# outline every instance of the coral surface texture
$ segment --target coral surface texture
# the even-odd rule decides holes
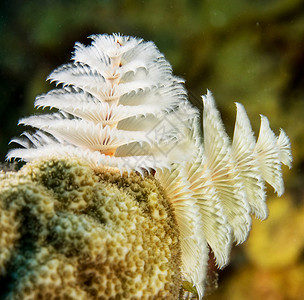
[[[48,299],[177,299],[181,283],[179,234],[170,204],[164,195],[162,189],[152,176],[143,177],[133,173],[128,176],[110,170],[96,175],[90,167],[75,160],[55,160],[28,164],[18,172],[1,173],[0,194],[0,299]]]

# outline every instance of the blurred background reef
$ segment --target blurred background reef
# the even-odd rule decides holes
[[[210,294],[204,299],[277,299],[304,299],[304,182],[303,178],[304,154],[304,0],[232,0],[225,2],[218,0],[141,0],[109,0],[75,1],[46,0],[42,1],[0,0],[0,10],[0,162],[4,162],[10,139],[24,131],[16,126],[19,118],[35,113],[33,103],[36,96],[54,87],[45,81],[48,74],[56,67],[69,61],[75,41],[89,43],[87,36],[92,34],[118,32],[154,41],[172,65],[175,74],[185,79],[190,99],[197,106],[201,106],[200,95],[205,93],[208,87],[213,93],[231,137],[235,118],[235,101],[240,102],[245,106],[254,129],[258,134],[260,113],[268,117],[273,130],[277,133],[282,126],[291,139],[294,161],[292,170],[284,169],[286,191],[281,199],[276,198],[271,189],[267,190],[270,215],[266,222],[255,221],[248,241],[233,250],[230,266],[222,271],[210,271],[209,286]]]

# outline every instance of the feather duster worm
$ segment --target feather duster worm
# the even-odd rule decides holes
[[[122,172],[138,171],[144,176],[144,171],[155,170],[155,176],[160,182],[174,208],[180,233],[182,256],[182,271],[184,279],[195,285],[200,299],[204,293],[204,284],[210,245],[219,267],[223,267],[228,263],[230,249],[233,242],[240,243],[245,241],[251,226],[251,214],[263,220],[268,214],[265,199],[265,182],[269,183],[280,196],[284,191],[281,169],[281,163],[290,167],[292,159],[289,139],[282,129],[278,138],[271,130],[267,118],[262,115],[259,135],[256,141],[244,108],[238,102],[234,135],[232,143],[227,135],[210,91],[203,98],[203,133],[200,126],[199,111],[190,104],[182,80],[174,76],[170,65],[152,42],[144,42],[143,40],[114,34],[92,36],[93,42],[89,47],[76,43],[72,63],[63,65],[50,74],[48,79],[62,86],[36,98],[35,107],[47,107],[59,109],[56,113],[34,116],[23,119],[18,123],[38,128],[35,133],[23,133],[25,137],[12,140],[25,148],[11,150],[8,154],[8,158],[20,158],[28,162],[37,158],[58,157],[78,157],[88,162],[94,169],[105,168],[114,168]]]

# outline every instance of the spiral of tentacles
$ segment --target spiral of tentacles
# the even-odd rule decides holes
[[[203,116],[203,129],[204,143],[196,150],[195,159],[181,164],[177,164],[170,170],[156,172],[156,177],[164,187],[176,211],[178,224],[181,231],[182,260],[185,279],[191,282],[196,286],[200,298],[203,294],[208,264],[208,244],[213,252],[217,265],[221,268],[228,264],[232,243],[243,243],[246,239],[251,228],[251,214],[262,220],[267,219],[268,213],[266,202],[265,182],[269,183],[275,190],[280,197],[284,193],[284,186],[281,168],[281,163],[291,167],[292,158],[289,139],[281,128],[278,138],[271,129],[267,118],[261,115],[261,123],[258,140],[256,141],[247,115],[243,106],[237,102],[237,115],[232,143],[225,131],[219,112],[216,107],[212,95],[209,91],[203,98],[204,109]]]
[[[187,100],[182,80],[172,75],[172,70],[170,65],[152,42],[145,42],[140,39],[118,35],[96,35],[91,37],[93,41],[92,45],[86,46],[76,42],[75,50],[72,58],[73,62],[59,67],[49,75],[48,79],[62,85],[61,89],[55,89],[37,98],[35,103],[36,107],[47,107],[59,109],[57,113],[27,117],[20,120],[20,124],[28,125],[40,129],[33,134],[25,133],[26,138],[13,140],[26,148],[13,150],[9,153],[9,157],[18,157],[28,161],[38,157],[55,156],[77,156],[89,162],[94,168],[106,166],[117,167],[124,171],[136,170],[140,172],[144,169],[169,168],[171,162],[180,160],[179,149],[187,149],[187,140],[184,132],[193,118],[197,117],[195,111]]]

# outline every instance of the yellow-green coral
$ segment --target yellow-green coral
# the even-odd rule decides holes
[[[35,162],[26,165],[18,172],[1,173],[0,194],[0,271],[1,299],[158,299],[177,299],[181,285],[179,234],[171,207],[155,179],[148,175],[144,178],[134,173],[127,175],[108,170],[96,174],[91,168],[77,160],[55,160]]]

